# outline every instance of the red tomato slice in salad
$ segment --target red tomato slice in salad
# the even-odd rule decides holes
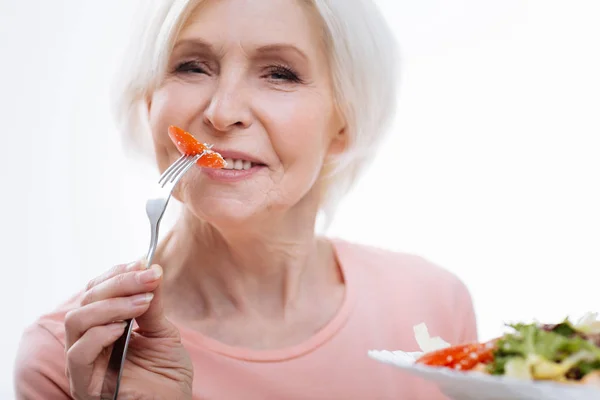
[[[493,355],[495,348],[495,341],[484,343],[470,343],[451,347],[435,351],[425,354],[418,359],[415,363],[430,366],[447,367],[462,370],[470,370],[480,363],[486,364],[493,361]]]

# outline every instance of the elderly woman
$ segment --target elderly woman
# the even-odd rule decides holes
[[[426,321],[431,332],[453,343],[476,340],[475,320],[469,293],[458,278],[418,257],[394,253],[315,235],[315,222],[320,211],[329,216],[373,154],[395,106],[394,42],[381,16],[371,0],[161,0],[150,12],[139,40],[133,44],[117,111],[124,130],[142,149],[147,138],[161,172],[180,156],[167,134],[169,125],[178,125],[221,152],[231,166],[225,170],[192,169],[181,181],[173,195],[184,205],[181,217],[159,246],[153,267],[145,269],[140,262],[114,267],[52,313],[41,318],[25,332],[16,365],[16,390],[19,399],[98,399],[112,343],[124,332],[124,320],[135,317],[138,327],[131,340],[120,393],[122,399],[443,399],[436,387],[367,358],[368,349],[416,349],[412,326]]]

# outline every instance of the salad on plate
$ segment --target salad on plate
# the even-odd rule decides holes
[[[423,323],[414,327],[415,337],[421,352],[408,352],[396,350],[370,350],[368,356],[380,362],[392,365],[407,372],[433,382],[451,399],[460,400],[600,400],[600,321],[597,313],[588,313],[576,323],[567,318],[556,324],[530,323],[508,324],[509,330],[501,336],[486,342],[451,345],[439,337],[430,337],[427,326]]]
[[[476,343],[451,346],[439,338],[429,338],[424,324],[414,328],[417,340],[425,353],[416,359],[417,364],[434,367],[443,367],[466,371],[474,371],[486,374],[529,380],[542,380],[566,383],[595,384],[600,386],[600,324],[597,314],[589,314],[576,323],[572,323],[568,318],[558,324],[523,323],[507,325],[512,329],[500,337],[485,343]]]

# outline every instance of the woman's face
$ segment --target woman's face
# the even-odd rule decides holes
[[[176,125],[192,133],[199,141],[214,144],[213,149],[221,153],[233,169],[213,170],[194,168],[182,179],[175,194],[195,214],[203,219],[239,221],[272,210],[285,211],[302,202],[314,202],[317,180],[327,157],[343,150],[345,144],[344,123],[335,106],[327,56],[318,21],[312,11],[298,0],[206,0],[194,12],[180,34],[169,60],[167,74],[162,84],[149,100],[150,121],[158,164],[162,171],[180,156],[167,134],[169,125]]]

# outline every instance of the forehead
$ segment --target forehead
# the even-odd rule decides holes
[[[237,44],[243,46],[264,46],[274,43],[289,43],[308,53],[320,52],[323,48],[322,44],[323,40],[319,19],[314,10],[306,0],[204,0],[193,11],[183,27],[178,40],[195,39],[200,38],[217,46],[226,46],[232,44]]]

